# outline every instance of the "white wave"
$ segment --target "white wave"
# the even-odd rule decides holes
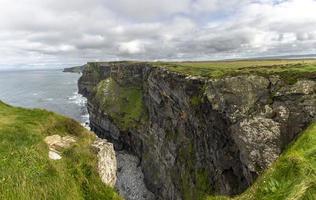
[[[81,116],[83,122],[84,120],[84,123],[81,123],[82,126],[89,130],[90,130],[90,125],[89,127],[90,123],[89,118],[89,114],[85,114]]]
[[[89,124],[83,123],[81,123],[82,126],[88,130],[91,130],[89,126]]]
[[[77,105],[81,106],[85,106],[87,102],[86,98],[82,96],[82,95],[77,92],[76,92],[72,94],[74,95],[68,98],[68,99],[70,102],[71,103],[77,104]]]
[[[83,120],[84,118],[84,121],[89,122],[89,114],[85,114],[81,116]]]

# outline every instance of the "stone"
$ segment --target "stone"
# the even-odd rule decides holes
[[[98,150],[98,171],[100,176],[103,183],[110,186],[114,186],[116,182],[116,179],[117,163],[114,148],[112,143],[110,143],[103,139],[97,138],[94,142],[92,146]]]
[[[128,152],[121,151],[117,151],[116,154],[118,165],[117,178],[118,176],[117,181],[115,185],[121,195],[127,200],[154,200],[155,198],[154,194],[149,191],[146,186],[144,182],[144,176],[142,172],[141,166],[139,166],[139,160],[137,157],[127,153]]]
[[[255,117],[251,119],[246,119],[238,123],[232,127],[232,133],[235,141],[240,150],[240,154],[243,164],[252,172],[256,173],[260,170],[267,169],[272,163],[281,153],[281,137],[280,124],[268,118],[259,117]]]
[[[62,159],[62,158],[59,153],[58,153],[55,151],[50,150],[48,155],[50,159],[54,160],[58,160]]]
[[[59,135],[50,135],[52,136],[47,136],[44,140],[44,142],[48,145],[49,149],[49,151],[48,155],[50,159],[57,160],[61,159],[60,153],[57,151],[60,149],[69,148],[72,144],[76,142],[78,140],[73,136],[69,136],[69,135],[62,137]]]

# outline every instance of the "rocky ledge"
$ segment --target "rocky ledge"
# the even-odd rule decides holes
[[[147,187],[158,199],[198,199],[206,194],[217,194],[230,195],[239,194],[249,187],[263,170],[267,169],[293,139],[315,119],[316,107],[316,76],[300,77],[294,82],[289,83],[278,75],[243,74],[226,76],[219,78],[195,77],[171,71],[163,67],[147,63],[114,62],[116,63],[88,63],[79,82],[79,92],[88,98],[88,109],[90,116],[91,128],[101,137],[114,142],[116,149],[123,149],[136,155],[139,159],[139,165],[142,169]]]

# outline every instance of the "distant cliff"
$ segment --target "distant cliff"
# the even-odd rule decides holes
[[[246,71],[238,71],[213,77],[214,71],[198,67],[196,68],[208,76],[192,76],[190,72],[196,69],[191,67],[184,68],[158,63],[115,62],[113,63],[88,63],[78,84],[80,93],[88,98],[88,108],[90,116],[91,127],[99,136],[110,139],[116,143],[116,148],[124,148],[136,154],[140,159],[147,186],[155,194],[158,199],[198,199],[207,194],[224,194],[228,195],[239,194],[252,184],[263,171],[268,168],[290,142],[315,119],[316,111],[316,73],[313,68],[309,67],[313,71],[304,71],[304,66],[297,65],[266,67],[262,67],[261,71]],[[293,73],[289,70],[299,69],[303,73]],[[187,68],[189,73],[177,72]]]
[[[81,66],[77,66],[68,68],[64,68],[63,72],[78,73],[82,73],[84,69],[86,66],[87,65],[83,65]]]

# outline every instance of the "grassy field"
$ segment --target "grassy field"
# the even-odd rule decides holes
[[[310,59],[308,60],[249,60],[227,61],[216,61],[194,62],[158,62],[153,65],[165,67],[169,69],[169,70],[189,75],[206,77],[213,78],[220,78],[226,76],[241,74],[250,74],[250,73],[263,75],[278,74],[284,79],[290,82],[293,82],[302,77],[316,77],[316,59]]]
[[[207,200],[316,200],[316,123],[314,123],[294,142],[289,147],[273,165],[261,176],[257,180],[254,185],[241,195],[234,198],[220,197],[208,197]]]
[[[12,107],[3,103],[0,100],[0,200],[29,200],[50,199],[59,200],[102,199],[106,200],[115,199],[121,199],[112,188],[104,185],[98,175],[97,170],[97,157],[90,145],[94,138],[92,134],[83,128],[75,121],[47,111],[37,109],[31,110]],[[76,144],[62,152],[62,159],[56,161],[48,159],[48,147],[43,141],[46,136],[54,134],[65,135],[72,135],[78,138]]]

